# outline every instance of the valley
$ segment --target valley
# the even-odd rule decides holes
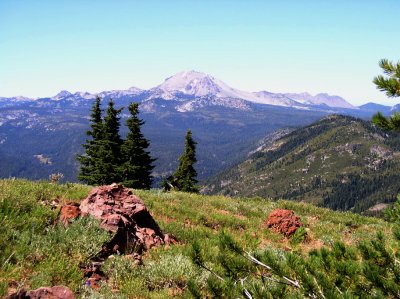
[[[81,145],[86,140],[85,132],[88,128],[88,115],[94,99],[97,95],[103,99],[103,108],[111,97],[116,103],[117,107],[126,107],[131,101],[140,103],[141,117],[147,122],[143,127],[144,135],[150,140],[152,156],[157,159],[154,174],[157,186],[159,181],[174,169],[181,150],[184,133],[190,127],[198,144],[198,157],[197,170],[201,182],[242,160],[257,147],[257,143],[270,133],[282,128],[293,128],[307,125],[328,114],[339,113],[368,118],[376,111],[369,106],[356,108],[340,97],[321,94],[314,96],[307,93],[297,94],[270,93],[265,91],[253,93],[241,91],[230,87],[221,81],[203,73],[190,71],[180,73],[168,78],[159,86],[146,90],[133,87],[126,90],[118,90],[106,91],[95,94],[84,92],[71,93],[63,90],[54,97],[34,99],[24,97],[0,98],[0,155],[2,162],[0,177],[23,177],[33,179],[46,179],[53,173],[64,173],[64,181],[76,181],[78,166],[75,156],[83,151]],[[41,163],[35,156],[42,155],[50,159],[52,163]],[[390,113],[390,107],[381,105],[384,113]],[[127,112],[123,110],[121,123],[128,117]],[[123,125],[122,134],[126,134],[126,129]]]

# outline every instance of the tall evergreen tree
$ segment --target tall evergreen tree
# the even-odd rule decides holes
[[[123,108],[117,109],[114,107],[114,103],[110,98],[104,119],[103,132],[103,137],[99,142],[97,163],[96,184],[103,185],[121,181],[120,168],[122,160],[121,157],[121,150],[122,140],[119,133],[120,123],[119,115]]]
[[[373,81],[379,90],[384,91],[388,97],[400,97],[400,61],[395,64],[390,61],[386,59],[382,59],[379,63],[379,65],[382,69],[385,75],[386,76],[380,75],[376,76]],[[379,127],[385,130],[396,131],[400,132],[400,113],[396,112],[388,118],[385,117],[379,112],[373,116],[372,121],[375,124]]]
[[[151,187],[152,179],[151,173],[154,166],[151,164],[156,160],[151,158],[150,154],[147,150],[150,144],[148,140],[143,135],[141,132],[141,127],[145,122],[138,117],[139,109],[139,103],[131,103],[128,108],[130,112],[130,117],[126,122],[129,131],[126,138],[123,143],[121,149],[121,154],[123,161],[121,166],[122,184],[128,187],[140,189],[148,189]]]
[[[197,173],[193,165],[197,162],[196,157],[196,143],[193,139],[191,130],[188,130],[185,137],[185,146],[184,151],[179,160],[179,164],[177,169],[173,175],[167,179],[164,183],[164,188],[168,190],[170,185],[177,190],[187,192],[197,193],[198,189],[196,185],[197,181],[196,179]]]
[[[98,156],[101,140],[103,137],[103,132],[104,128],[102,118],[102,111],[100,107],[101,101],[100,97],[96,97],[96,98],[91,111],[92,111],[90,120],[91,124],[91,130],[89,130],[85,133],[91,138],[86,140],[86,143],[82,145],[86,152],[82,155],[78,155],[77,159],[80,163],[80,171],[78,175],[79,180],[91,185],[96,185],[98,181],[98,177],[99,173],[97,168]]]

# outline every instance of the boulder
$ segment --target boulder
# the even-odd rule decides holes
[[[111,185],[96,187],[89,194],[81,203],[79,208],[81,216],[91,215],[93,217],[101,220],[100,226],[114,235],[113,239],[103,247],[103,254],[108,255],[115,253],[125,253],[130,254],[134,252],[140,253],[144,250],[147,250],[154,246],[165,244],[170,238],[163,234],[160,228],[153,218],[142,200],[129,189],[117,184],[111,184]]]
[[[114,254],[125,254],[133,257],[136,264],[141,262],[142,252],[158,245],[176,243],[175,239],[163,233],[142,200],[129,189],[115,183],[110,185],[93,188],[87,197],[78,205],[66,205],[61,208],[60,215],[60,219],[64,224],[68,225],[71,220],[77,217],[84,217],[89,215],[100,220],[100,227],[111,233],[111,239],[99,249],[98,253],[91,257],[90,264],[84,264],[80,265],[83,270],[85,277],[88,277],[85,285],[94,288],[99,288],[98,281],[106,276],[101,270],[101,266],[106,258]]]
[[[287,237],[293,235],[299,227],[303,226],[300,220],[300,217],[296,216],[292,210],[278,209],[272,211],[268,217],[267,221],[265,223],[267,227],[272,229],[273,231],[281,233]]]
[[[51,287],[42,287],[35,290],[27,291],[23,290],[23,289],[16,293],[12,294],[7,297],[4,298],[9,299],[74,299],[75,297],[71,290],[68,288],[64,286],[55,286]]]

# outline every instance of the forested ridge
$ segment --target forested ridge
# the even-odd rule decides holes
[[[223,194],[233,196],[252,196],[256,195],[276,199],[280,198],[313,202],[318,205],[341,210],[352,210],[356,212],[364,212],[376,204],[381,203],[393,202],[400,189],[399,160],[400,137],[396,133],[383,131],[375,126],[370,122],[347,116],[332,115],[306,127],[294,131],[270,144],[265,145],[243,162],[232,168],[219,174],[208,182],[206,192]]]

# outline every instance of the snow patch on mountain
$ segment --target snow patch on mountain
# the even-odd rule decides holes
[[[97,94],[94,96],[99,96],[102,98],[106,98],[104,97],[111,98],[119,98],[127,96],[135,96],[143,92],[143,90],[135,87],[130,87],[129,89],[125,90],[118,90],[104,91]]]
[[[302,107],[301,102],[295,101],[292,99],[286,96],[285,94],[273,93],[266,91],[262,91],[258,92],[252,93],[260,100],[256,102],[262,103],[263,102],[267,102],[272,105],[287,106],[291,107],[296,106]]]
[[[248,102],[244,100],[240,99],[228,98],[217,98],[209,96],[198,98],[193,100],[187,101],[182,104],[177,105],[175,108],[178,112],[186,112],[198,110],[198,109],[210,106],[217,106],[238,109],[243,111],[247,111],[252,110]]]
[[[77,92],[72,95],[76,98],[80,98],[89,100],[90,99],[94,99],[95,97],[95,95],[88,92]]]

